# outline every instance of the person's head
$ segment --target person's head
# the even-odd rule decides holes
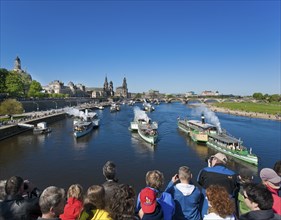
[[[5,188],[6,182],[6,180],[0,180],[0,202],[4,200],[6,196]]]
[[[178,175],[181,182],[187,182],[189,183],[192,177],[192,174],[190,168],[186,166],[181,166],[178,171]]]
[[[93,185],[88,188],[86,197],[84,203],[85,204],[91,204],[94,208],[99,209],[104,209],[105,205],[105,191],[103,187],[104,186],[97,185]]]
[[[116,172],[116,166],[114,162],[112,161],[107,161],[103,167],[103,174],[107,180],[112,180],[117,181],[115,180]]]
[[[252,210],[268,210],[272,208],[273,204],[273,198],[271,193],[265,186],[261,184],[252,183],[248,183],[244,185],[243,192],[243,196],[245,200],[245,204]]]
[[[5,187],[5,191],[7,195],[9,195],[13,196],[19,194],[21,194],[24,190],[24,181],[21,177],[15,176],[13,176],[7,180]]]
[[[61,214],[63,213],[64,208],[66,201],[65,190],[61,188],[54,186],[49,186],[43,191],[39,199],[39,204],[42,214],[42,218],[43,216],[54,217],[52,218],[57,217]]]
[[[239,172],[239,173],[238,177],[240,181],[242,184],[252,182],[253,180],[253,172],[247,168],[241,168]]]
[[[281,177],[281,160],[277,161],[274,165],[274,166],[273,170]]]
[[[211,185],[206,189],[206,193],[209,204],[209,212],[213,212],[217,214],[221,217],[224,218],[229,215],[233,214],[235,210],[233,201],[231,201],[230,197],[227,191],[224,187],[217,185]]]
[[[109,208],[109,212],[110,216],[112,219],[125,220],[129,220],[134,219],[133,217],[135,212],[136,196],[134,188],[132,186],[125,184],[121,184],[119,185],[113,189],[114,191],[112,199],[110,201]]]
[[[154,188],[158,190],[160,190],[164,183],[164,177],[163,173],[158,170],[154,170],[152,171],[148,171],[146,175],[146,182],[147,186]]]
[[[147,187],[143,189],[142,189],[140,193],[140,201],[141,207],[144,213],[152,213],[154,212],[157,205],[156,196],[156,192],[153,190]]]
[[[70,186],[67,193],[67,198],[75,198],[81,201],[83,200],[83,189],[81,185],[77,184],[74,184]]]
[[[225,155],[221,153],[218,153],[210,157],[211,166],[213,167],[214,166],[218,164],[222,164],[224,165],[226,164],[228,160],[226,156],[227,155]]]
[[[281,181],[281,177],[277,175],[277,174],[273,169],[269,168],[263,168],[260,172],[260,177],[263,183],[263,184],[267,185],[272,188],[275,189],[279,189],[280,187]]]

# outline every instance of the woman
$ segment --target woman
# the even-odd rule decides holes
[[[206,194],[208,202],[209,207],[208,212],[208,214],[204,216],[204,220],[235,220],[235,218],[233,214],[235,210],[235,208],[234,204],[225,188],[221,186],[217,185],[210,185],[206,190]]]

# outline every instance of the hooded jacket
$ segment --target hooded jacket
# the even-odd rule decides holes
[[[200,220],[201,218],[199,207],[202,196],[202,195],[199,189],[193,185],[189,184],[181,183],[174,185],[173,181],[170,181],[165,191],[171,194],[175,201],[176,207],[175,216],[174,214],[174,219],[181,220]]]
[[[280,220],[281,218],[281,216],[274,213],[272,209],[268,210],[261,210],[251,211],[245,214],[240,216],[239,220]]]
[[[274,189],[272,188],[268,185],[266,185],[267,189],[271,192],[273,199],[273,208],[272,206],[273,211],[279,215],[281,215],[281,197],[279,197],[278,193],[278,189]]]
[[[80,211],[81,211],[83,207],[83,203],[79,200],[75,198],[70,197],[69,199],[68,197],[67,203],[64,208],[64,213],[60,215],[61,220],[75,220],[79,217]]]

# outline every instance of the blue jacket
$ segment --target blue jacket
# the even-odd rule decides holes
[[[202,187],[202,193],[204,197],[204,199],[202,203],[200,208],[201,210],[201,215],[203,218],[205,214],[207,214],[208,207],[208,203],[206,199],[206,194],[205,190],[211,185],[219,185],[225,187],[227,191],[231,196],[232,198],[236,198],[236,194],[238,193],[238,189],[237,176],[234,171],[231,170],[227,168],[222,164],[218,164],[212,167],[206,167],[204,168],[199,172],[197,180],[198,184]]]
[[[200,212],[199,209],[200,201],[202,197],[202,195],[200,191],[196,186],[189,184],[187,184],[179,183],[175,185],[172,181],[170,181],[165,191],[171,193],[171,194],[175,201],[176,209],[174,217],[174,219],[179,220],[200,220],[201,218]]]
[[[164,216],[164,220],[172,220],[175,212],[175,203],[170,193],[165,192],[161,192],[153,188],[149,187],[150,189],[154,190],[157,194],[157,200],[158,202],[161,206]],[[136,210],[137,208],[137,212],[141,209],[140,200],[140,193],[138,196]]]

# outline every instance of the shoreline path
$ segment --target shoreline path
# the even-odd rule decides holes
[[[222,113],[235,115],[248,117],[253,118],[259,118],[263,119],[274,120],[281,121],[281,117],[280,115],[264,114],[266,113],[249,112],[236,110],[232,110],[220,107],[217,107],[212,105],[208,105],[208,108],[213,111],[216,112],[220,112]]]

